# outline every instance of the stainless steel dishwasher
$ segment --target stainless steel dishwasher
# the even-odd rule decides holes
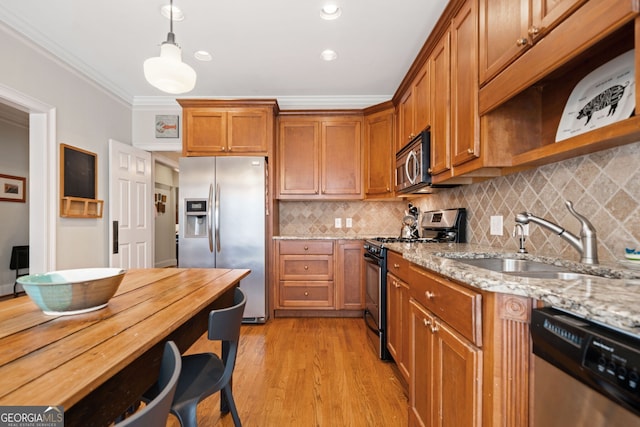
[[[630,335],[553,308],[533,309],[531,330],[534,356],[533,403],[533,427],[640,427],[640,337]]]

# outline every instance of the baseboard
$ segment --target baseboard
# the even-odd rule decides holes
[[[165,260],[156,262],[154,266],[157,268],[177,267],[177,259],[173,259]]]
[[[9,283],[11,284],[4,284],[0,285],[0,296],[14,295],[13,294],[13,287],[14,283]],[[18,291],[22,291],[22,286],[18,285]]]

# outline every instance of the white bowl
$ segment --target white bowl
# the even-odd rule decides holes
[[[83,313],[104,308],[117,290],[125,274],[125,270],[117,268],[86,268],[82,269],[63,270],[40,274],[35,274],[19,277],[16,281],[22,285],[27,294],[45,314],[56,315],[66,315]]]

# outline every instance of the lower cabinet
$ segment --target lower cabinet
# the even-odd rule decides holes
[[[409,384],[411,375],[410,366],[410,322],[409,285],[397,277],[392,274],[387,274],[387,347],[406,383]]]
[[[481,426],[481,382],[482,350],[476,347],[436,316],[413,299],[410,299],[411,362],[410,401],[409,426],[445,426],[468,427]]]
[[[362,242],[358,240],[307,239],[283,240],[275,242],[275,259],[276,283],[274,307],[277,315],[288,313],[318,311],[334,311],[362,310],[364,306],[363,267]]]

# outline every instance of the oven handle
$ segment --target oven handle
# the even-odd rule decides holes
[[[365,261],[368,262],[374,263],[380,266],[382,261],[382,259],[378,258],[371,254],[365,252],[364,255]]]
[[[373,319],[373,317],[368,309],[365,309],[364,312],[363,316],[365,323],[366,326],[372,331],[379,335],[380,331],[377,327],[373,327],[368,320],[369,318]],[[374,323],[375,325],[375,320]]]

